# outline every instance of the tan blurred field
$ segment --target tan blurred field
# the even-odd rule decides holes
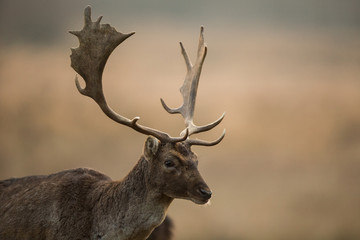
[[[233,31],[229,29],[218,30],[205,28],[205,37],[209,50],[200,82],[195,120],[200,125],[214,120],[226,110],[226,118],[214,132],[198,136],[207,139],[216,138],[225,127],[228,133],[221,144],[213,148],[197,147],[193,149],[200,157],[200,170],[214,192],[211,206],[201,207],[183,200],[175,200],[169,211],[176,224],[175,239],[220,239],[224,240],[237,239],[327,239],[360,239],[360,36],[358,32],[344,32],[340,34],[328,32],[274,31]],[[94,103],[77,92],[74,82],[75,72],[70,68],[69,47],[78,45],[74,37],[72,42],[55,47],[38,47],[18,46],[1,50],[0,63],[0,179],[50,173],[76,167],[90,167],[105,173],[115,179],[121,179],[132,167],[140,156],[145,137],[107,119]],[[198,29],[175,29],[167,28],[156,33],[143,29],[120,46],[110,58],[104,76],[105,92],[111,107],[127,117],[141,116],[141,123],[177,135],[183,128],[181,117],[168,115],[161,107],[159,98],[163,97],[171,107],[180,105],[181,97],[178,91],[185,75],[185,67],[177,42],[182,40],[192,57],[196,49]]]

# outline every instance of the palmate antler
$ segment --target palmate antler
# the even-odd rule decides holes
[[[71,66],[84,79],[86,84],[85,88],[82,89],[76,77],[76,85],[80,93],[93,99],[100,107],[105,114],[114,121],[132,128],[137,131],[147,135],[151,135],[162,141],[173,142],[184,141],[187,137],[187,133],[185,136],[174,138],[163,132],[138,124],[137,122],[140,118],[136,117],[131,120],[124,117],[118,114],[111,109],[106,102],[103,92],[102,85],[102,78],[103,72],[107,59],[115,48],[134,33],[124,34],[116,31],[116,29],[107,24],[100,24],[102,17],[99,17],[96,22],[92,22],[91,17],[91,6],[86,7],[84,12],[85,22],[83,29],[80,31],[70,31],[70,33],[78,37],[80,44],[78,48],[72,49],[71,60]]]
[[[181,89],[184,99],[184,103],[181,108],[173,110],[167,107],[162,99],[163,107],[170,113],[181,113],[185,119],[186,128],[182,133],[180,137],[172,137],[161,131],[138,124],[139,117],[129,119],[118,114],[111,109],[106,102],[103,92],[102,85],[102,77],[104,68],[108,58],[115,48],[134,33],[124,34],[119,32],[108,24],[100,24],[102,17],[100,17],[93,23],[91,19],[91,7],[87,6],[84,11],[85,23],[82,31],[70,31],[70,33],[78,37],[80,43],[78,48],[72,49],[71,60],[71,67],[85,80],[86,86],[82,89],[76,76],[76,86],[80,93],[93,99],[107,116],[118,123],[125,125],[141,133],[153,136],[164,142],[176,142],[185,141],[191,145],[202,145],[209,146],[217,144],[224,138],[225,131],[217,141],[209,142],[198,140],[192,140],[187,137],[192,134],[209,130],[219,124],[225,115],[213,123],[205,126],[198,127],[193,124],[193,116],[197,87],[202,66],[206,53],[206,47],[203,40],[203,28],[201,28],[201,32],[198,55],[199,57],[194,67],[192,66],[184,48],[181,45],[183,54],[187,65],[188,71],[183,87]]]
[[[219,124],[223,120],[225,113],[217,120],[207,125],[201,126],[196,126],[193,121],[197,91],[198,86],[203,63],[205,59],[207,52],[207,47],[205,43],[203,34],[204,30],[203,25],[200,31],[200,35],[197,56],[196,62],[193,66],[188,55],[182,43],[180,41],[181,50],[183,57],[184,57],[187,69],[187,73],[183,84],[180,90],[183,97],[183,104],[181,107],[174,109],[168,107],[165,103],[163,99],[160,100],[165,110],[170,114],[174,114],[178,113],[182,115],[185,121],[185,124],[189,132],[189,136],[193,134],[202,132],[210,130]],[[222,140],[225,135],[225,129],[220,138],[212,142],[208,142],[200,140],[194,140],[188,139],[187,142],[192,145],[205,145],[209,146],[214,145],[218,143]],[[182,135],[186,134],[185,129],[182,133]]]

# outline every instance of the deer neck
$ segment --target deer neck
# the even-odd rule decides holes
[[[144,204],[145,205],[154,204],[162,206],[166,209],[169,206],[173,199],[166,196],[161,192],[156,181],[154,176],[152,176],[149,162],[142,156],[135,166],[123,180],[119,184],[120,188],[117,188],[120,190],[120,194],[126,193],[127,196],[135,203],[140,205]]]
[[[170,205],[173,199],[161,194],[157,188],[150,175],[150,164],[142,157],[130,172],[122,181],[117,182],[113,182],[105,189],[105,195],[109,196],[110,194],[113,196],[113,200],[111,204],[115,207],[106,207],[112,211],[107,213],[113,222],[114,235],[114,239],[146,239],[155,227],[159,225],[164,220],[168,206]],[[113,210],[117,208],[117,212]]]

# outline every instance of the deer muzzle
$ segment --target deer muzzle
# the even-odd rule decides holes
[[[190,198],[194,203],[199,204],[207,204],[212,195],[212,191],[210,189],[204,181],[201,181],[201,182],[197,184],[193,190],[192,194],[190,194]]]

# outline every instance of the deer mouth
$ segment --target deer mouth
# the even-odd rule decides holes
[[[194,198],[193,198],[189,199],[196,204],[201,205],[207,204],[209,201],[209,199],[205,200],[206,199],[200,199],[202,200]]]

